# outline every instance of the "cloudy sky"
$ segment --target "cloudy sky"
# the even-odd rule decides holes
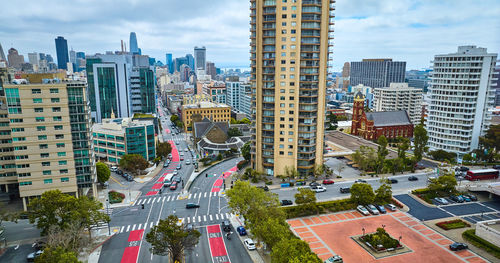
[[[51,53],[55,58],[54,38],[60,35],[66,37],[70,48],[90,54],[120,49],[120,40],[128,40],[130,31],[136,31],[139,46],[143,52],[164,62],[166,52],[172,52],[175,58],[193,52],[193,46],[207,46],[207,60],[215,62],[218,67],[249,67],[249,0],[16,0],[3,2],[0,11],[0,41],[6,53],[10,47],[14,47],[27,58],[27,52]],[[336,9],[335,41],[333,70],[339,71],[345,61],[357,61],[363,58],[391,57],[397,60],[407,61],[407,69],[419,69],[429,67],[433,55],[454,52],[458,45],[478,45],[496,53],[500,52],[500,5],[498,0],[337,0]]]

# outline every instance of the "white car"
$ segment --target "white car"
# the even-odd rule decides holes
[[[113,165],[110,169],[111,172],[116,172],[118,169],[118,167],[114,166]]]
[[[255,244],[252,239],[248,238],[244,240],[244,243],[248,250],[255,250],[256,248]]]
[[[357,208],[358,211],[362,214],[366,216],[370,215],[370,214],[367,209],[363,206],[362,205],[358,205]]]
[[[391,211],[396,211],[397,209],[397,207],[395,205],[391,204],[386,204],[386,208],[390,210]]]
[[[316,192],[316,193],[325,192],[326,190],[327,189],[323,186],[315,186],[310,189]]]
[[[449,203],[446,199],[442,198],[436,198],[436,200],[440,203],[444,205],[448,205]]]

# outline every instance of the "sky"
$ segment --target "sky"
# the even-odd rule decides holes
[[[91,54],[120,49],[120,39],[128,43],[130,31],[136,32],[139,46],[143,53],[165,62],[165,52],[173,53],[174,58],[193,52],[194,46],[205,46],[207,50],[207,60],[215,62],[217,67],[249,67],[249,0],[48,0],[17,0],[3,2],[0,11],[0,41],[6,54],[9,48],[14,47],[27,58],[27,52],[49,53],[56,59],[54,38],[64,36],[68,41],[69,48]],[[434,55],[455,52],[458,45],[475,45],[487,48],[490,53],[500,53],[500,5],[498,0],[337,0],[332,70],[340,71],[345,61],[359,61],[364,58],[392,58],[399,61],[407,61],[407,70],[428,68]]]

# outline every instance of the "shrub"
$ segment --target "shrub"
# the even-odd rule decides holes
[[[265,184],[268,185],[272,185],[272,181],[268,180],[270,181],[266,181]]]
[[[108,193],[109,203],[111,204],[118,203],[122,202],[122,201],[125,197],[126,196],[122,193],[117,192],[113,190]]]
[[[238,170],[240,170],[247,165],[248,161],[247,160],[243,160],[239,162],[238,162],[237,166]]]
[[[467,227],[470,227],[470,224],[466,223],[466,222],[459,219],[454,220],[446,221],[436,223],[437,226],[445,230],[455,229]]]
[[[500,259],[500,247],[497,246],[483,239],[475,234],[475,230],[474,229],[470,229],[463,232],[462,235],[463,238],[475,246],[483,249],[494,256],[495,257]]]
[[[281,208],[286,214],[288,218],[292,218],[304,216],[313,215],[318,212],[322,213],[331,212],[336,212],[340,211],[351,210],[355,208],[355,204],[351,202],[349,198],[345,199],[331,201],[319,202],[316,203],[316,207],[318,208],[318,211],[314,210],[304,210],[298,206],[290,206]]]
[[[403,204],[401,203],[393,197],[392,200],[392,202],[396,207],[403,208]]]

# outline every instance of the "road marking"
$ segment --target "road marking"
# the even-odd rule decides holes
[[[120,230],[120,233],[122,233],[124,229],[124,226],[122,226]]]
[[[206,215],[203,215],[203,220],[204,222],[207,221]]]
[[[195,217],[193,217],[192,222],[195,223]]]
[[[147,199],[146,205],[147,204],[149,204],[151,200],[152,199]]]
[[[122,187],[126,187],[122,184],[112,176],[110,176],[111,179],[117,183]]]
[[[154,197],[152,201],[152,203],[154,203],[156,199],[156,197]]]
[[[158,219],[155,225],[159,225],[159,221]]]
[[[158,198],[157,202],[158,204],[161,200],[161,196],[160,198]]]
[[[132,231],[134,231],[136,226],[136,224],[134,224],[131,230]]]
[[[218,214],[215,215],[217,221],[218,220],[219,220]]]
[[[209,216],[211,222],[213,219],[211,213]]]
[[[141,227],[142,223],[140,224],[139,224],[137,229],[141,229]]]
[[[198,222],[201,222],[201,216],[198,216]]]
[[[135,200],[132,205],[132,206],[136,206],[134,205],[136,204],[138,200]]]
[[[150,228],[154,228],[153,227],[154,222],[151,222],[150,224]]]
[[[190,221],[190,217],[187,217],[187,222],[189,225]]]
[[[205,199],[207,196],[207,192],[205,192],[204,197]]]
[[[226,218],[229,219],[230,217],[229,213],[226,213]]]
[[[127,225],[127,228],[125,232],[128,232],[130,228],[130,225]]]
[[[170,196],[167,197],[167,203],[170,199]]]
[[[162,203],[163,202],[165,202],[166,198],[167,197],[163,197]]]

